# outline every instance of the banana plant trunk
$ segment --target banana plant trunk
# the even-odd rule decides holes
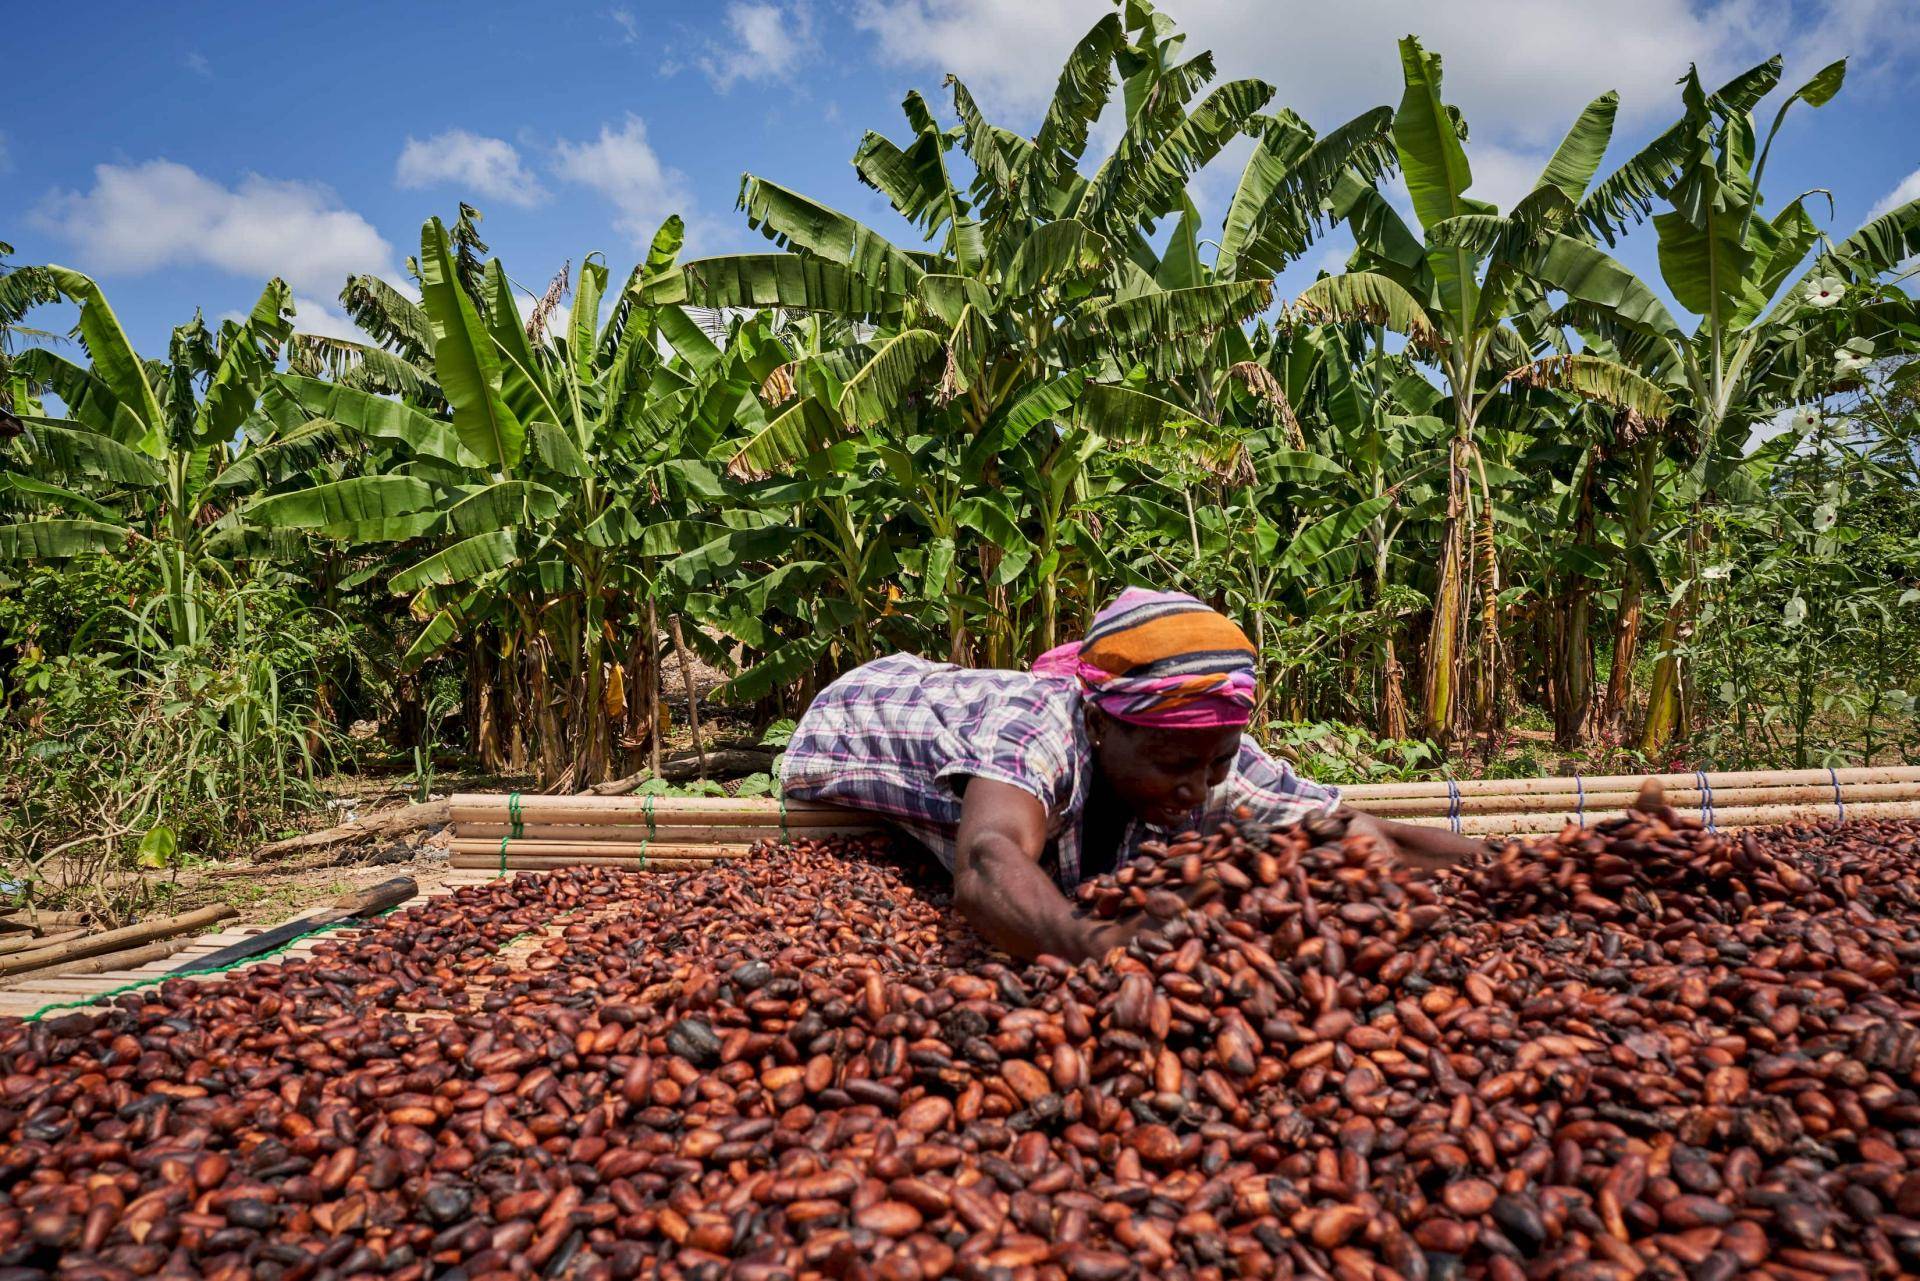
[[[1432,613],[1422,672],[1422,733],[1445,749],[1453,740],[1458,716],[1459,680],[1468,610],[1464,547],[1467,532],[1465,452],[1469,446],[1463,434],[1452,441],[1448,479],[1447,514],[1443,524],[1436,583],[1432,600]]]
[[[1502,650],[1499,620],[1499,572],[1490,493],[1486,489],[1483,472],[1479,507],[1474,524],[1475,591],[1478,597],[1480,619],[1479,640],[1473,658],[1474,681],[1472,691],[1474,729],[1491,739],[1503,720],[1504,702],[1502,696]],[[1473,447],[1474,462],[1479,463],[1478,447]]]
[[[657,706],[658,688],[652,663],[653,643],[649,635],[636,626],[626,648],[624,683],[626,701],[621,745],[626,756],[622,763],[622,775],[633,772],[636,767],[633,759],[643,747],[652,748],[657,742]]]
[[[1661,628],[1658,655],[1649,691],[1647,713],[1641,739],[1641,751],[1650,758],[1665,751],[1678,733],[1682,723],[1683,691],[1686,674],[1681,650],[1692,637],[1697,599],[1696,563],[1704,544],[1700,513],[1696,507],[1690,522],[1685,571],[1689,578],[1688,586],[1667,612]]]
[[[1633,693],[1634,677],[1644,622],[1644,580],[1637,552],[1643,543],[1650,525],[1654,486],[1655,442],[1649,437],[1635,445],[1635,483],[1626,503],[1625,555],[1622,562],[1622,574],[1612,642],[1612,664],[1599,719],[1609,732],[1624,736]]]
[[[597,552],[589,552],[584,576],[581,629],[578,652],[580,700],[569,727],[574,735],[571,785],[574,790],[582,790],[609,777],[612,755],[611,733],[613,720],[606,707],[606,689],[603,658],[604,620],[603,580]]]
[[[1591,634],[1591,579],[1577,569],[1564,574],[1560,608],[1554,612],[1550,653],[1553,676],[1553,709],[1556,745],[1564,749],[1578,748],[1587,740],[1593,696],[1593,654]],[[1594,530],[1593,493],[1594,458],[1588,458],[1577,511],[1575,545],[1584,551],[1591,548]]]
[[[1393,633],[1389,631],[1382,638],[1381,668],[1382,686],[1380,732],[1384,738],[1396,741],[1406,739],[1409,734],[1408,710],[1404,685],[1404,669],[1397,656]]]

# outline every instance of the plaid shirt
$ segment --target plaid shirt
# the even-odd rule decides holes
[[[785,754],[781,775],[785,795],[883,814],[952,869],[962,805],[958,782],[972,776],[1017,786],[1039,798],[1047,813],[1050,871],[1068,890],[1080,882],[1082,815],[1092,780],[1092,760],[1078,687],[1072,680],[1001,670],[965,669],[902,654],[865,664],[822,690],[800,721]],[[1243,737],[1234,768],[1184,826],[1209,831],[1244,804],[1262,823],[1283,824],[1335,808],[1339,789],[1307,782]],[[1172,834],[1131,819],[1120,848],[1130,852],[1143,840]]]

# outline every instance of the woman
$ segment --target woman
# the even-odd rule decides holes
[[[1077,914],[1066,896],[1082,879],[1110,870],[1144,839],[1213,828],[1244,805],[1257,823],[1282,824],[1339,808],[1339,790],[1307,782],[1241,735],[1254,706],[1254,647],[1236,624],[1189,595],[1129,589],[1096,616],[1085,640],[1043,654],[1031,673],[964,669],[903,654],[875,661],[841,677],[819,695],[795,729],[782,769],[785,794],[877,813],[932,852],[955,876],[955,907],[987,938],[1016,956],[1095,957],[1126,941],[1142,923],[1098,921]],[[1349,830],[1370,834],[1419,866],[1445,866],[1480,846],[1449,833],[1349,813]]]

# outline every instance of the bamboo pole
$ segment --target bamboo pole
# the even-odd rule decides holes
[[[0,911],[0,929],[24,929],[57,927],[70,928],[90,925],[94,919],[89,913],[81,912],[38,909],[34,907],[21,907]]]
[[[176,937],[80,960],[48,966],[19,976],[23,984],[32,984],[46,977],[95,975],[120,970],[130,970],[171,956],[193,945],[193,937]]]
[[[45,936],[25,935],[0,939],[0,956],[41,949],[83,937],[89,932],[84,928],[66,930]]]
[[[1461,834],[1471,836],[1556,834],[1568,825],[1581,826],[1581,816],[1576,811],[1532,814],[1485,815],[1464,817],[1458,822]],[[1840,816],[1832,802],[1822,805],[1790,805],[1714,808],[1714,825],[1721,828],[1773,825],[1795,822],[1829,822]],[[1874,802],[1844,806],[1846,819],[1920,818],[1920,802]],[[1451,826],[1447,817],[1419,816],[1397,820],[1416,826],[1444,828]],[[1585,816],[1585,826],[1593,826],[1619,814],[1597,814],[1590,810]]]
[[[1859,783],[1920,783],[1920,766],[1895,767],[1855,767],[1835,770],[1815,769],[1804,770],[1708,772],[1708,786],[1715,790],[1750,786],[1773,787]],[[1568,792],[1573,779],[1566,777],[1463,780],[1454,784],[1460,796],[1525,795]],[[1346,799],[1364,808],[1365,801],[1409,797],[1447,797],[1450,791],[1446,780],[1403,783],[1357,785],[1341,789]],[[1649,780],[1667,787],[1698,787],[1699,777],[1694,772],[1644,775],[1617,775],[1582,777],[1581,784],[1587,791],[1636,791]]]
[[[879,829],[877,823],[854,826],[808,826],[784,834],[778,825],[738,825],[688,826],[665,824],[649,829],[645,824],[573,824],[525,823],[516,837],[511,824],[490,822],[458,823],[453,830],[456,840],[500,839],[507,836],[514,839],[555,840],[589,844],[609,840],[638,842],[646,840],[656,844],[750,844],[762,841],[779,842],[791,835],[811,837],[844,836],[873,836]]]
[[[1628,809],[1637,798],[1637,791],[1587,789],[1584,795],[1574,790],[1551,793],[1461,796],[1457,807],[1460,814],[1544,812],[1551,809],[1584,810],[1589,814]],[[1710,794],[1716,808],[1772,804],[1833,804],[1836,789],[1828,783],[1816,786],[1713,788]],[[1362,801],[1358,807],[1378,817],[1447,815],[1451,803],[1447,797],[1406,797]],[[1881,801],[1920,800],[1920,785],[1897,783],[1841,783],[1838,797],[1844,805]],[[1697,808],[1706,794],[1696,787],[1662,789],[1666,802],[1677,808]]]
[[[643,861],[636,856],[615,856],[593,857],[557,855],[510,855],[505,864],[505,871],[546,871],[588,867],[601,867],[650,872],[675,872],[708,870],[727,861],[714,859],[648,858]],[[449,866],[458,869],[481,869],[497,872],[502,866],[497,858],[477,854],[455,852],[450,855]]]
[[[197,909],[179,915],[102,932],[79,939],[18,954],[0,959],[0,975],[8,975],[124,949],[132,946],[199,930],[237,915],[236,910],[229,905],[216,905]]]
[[[661,798],[622,796],[520,796],[518,805],[522,822],[587,823],[621,822],[645,826],[650,819],[656,825],[744,825],[795,828],[815,826],[878,824],[877,817],[844,808],[797,801],[787,802],[784,811],[777,800],[726,798]],[[456,824],[479,822],[510,823],[509,797],[496,794],[462,794],[449,798],[449,818]]]
[[[607,854],[631,857],[647,856],[650,863],[654,857],[709,861],[743,858],[749,853],[750,846],[742,844],[666,845],[651,842],[599,841],[541,841],[522,839],[508,839],[504,853],[509,861],[518,854],[557,856]],[[502,854],[501,841],[469,840],[456,839],[449,847],[450,852],[491,856],[497,863]]]

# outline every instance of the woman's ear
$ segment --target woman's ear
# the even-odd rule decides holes
[[[1102,746],[1109,728],[1109,718],[1099,709],[1090,704],[1084,704],[1085,725],[1089,742],[1096,750]]]

